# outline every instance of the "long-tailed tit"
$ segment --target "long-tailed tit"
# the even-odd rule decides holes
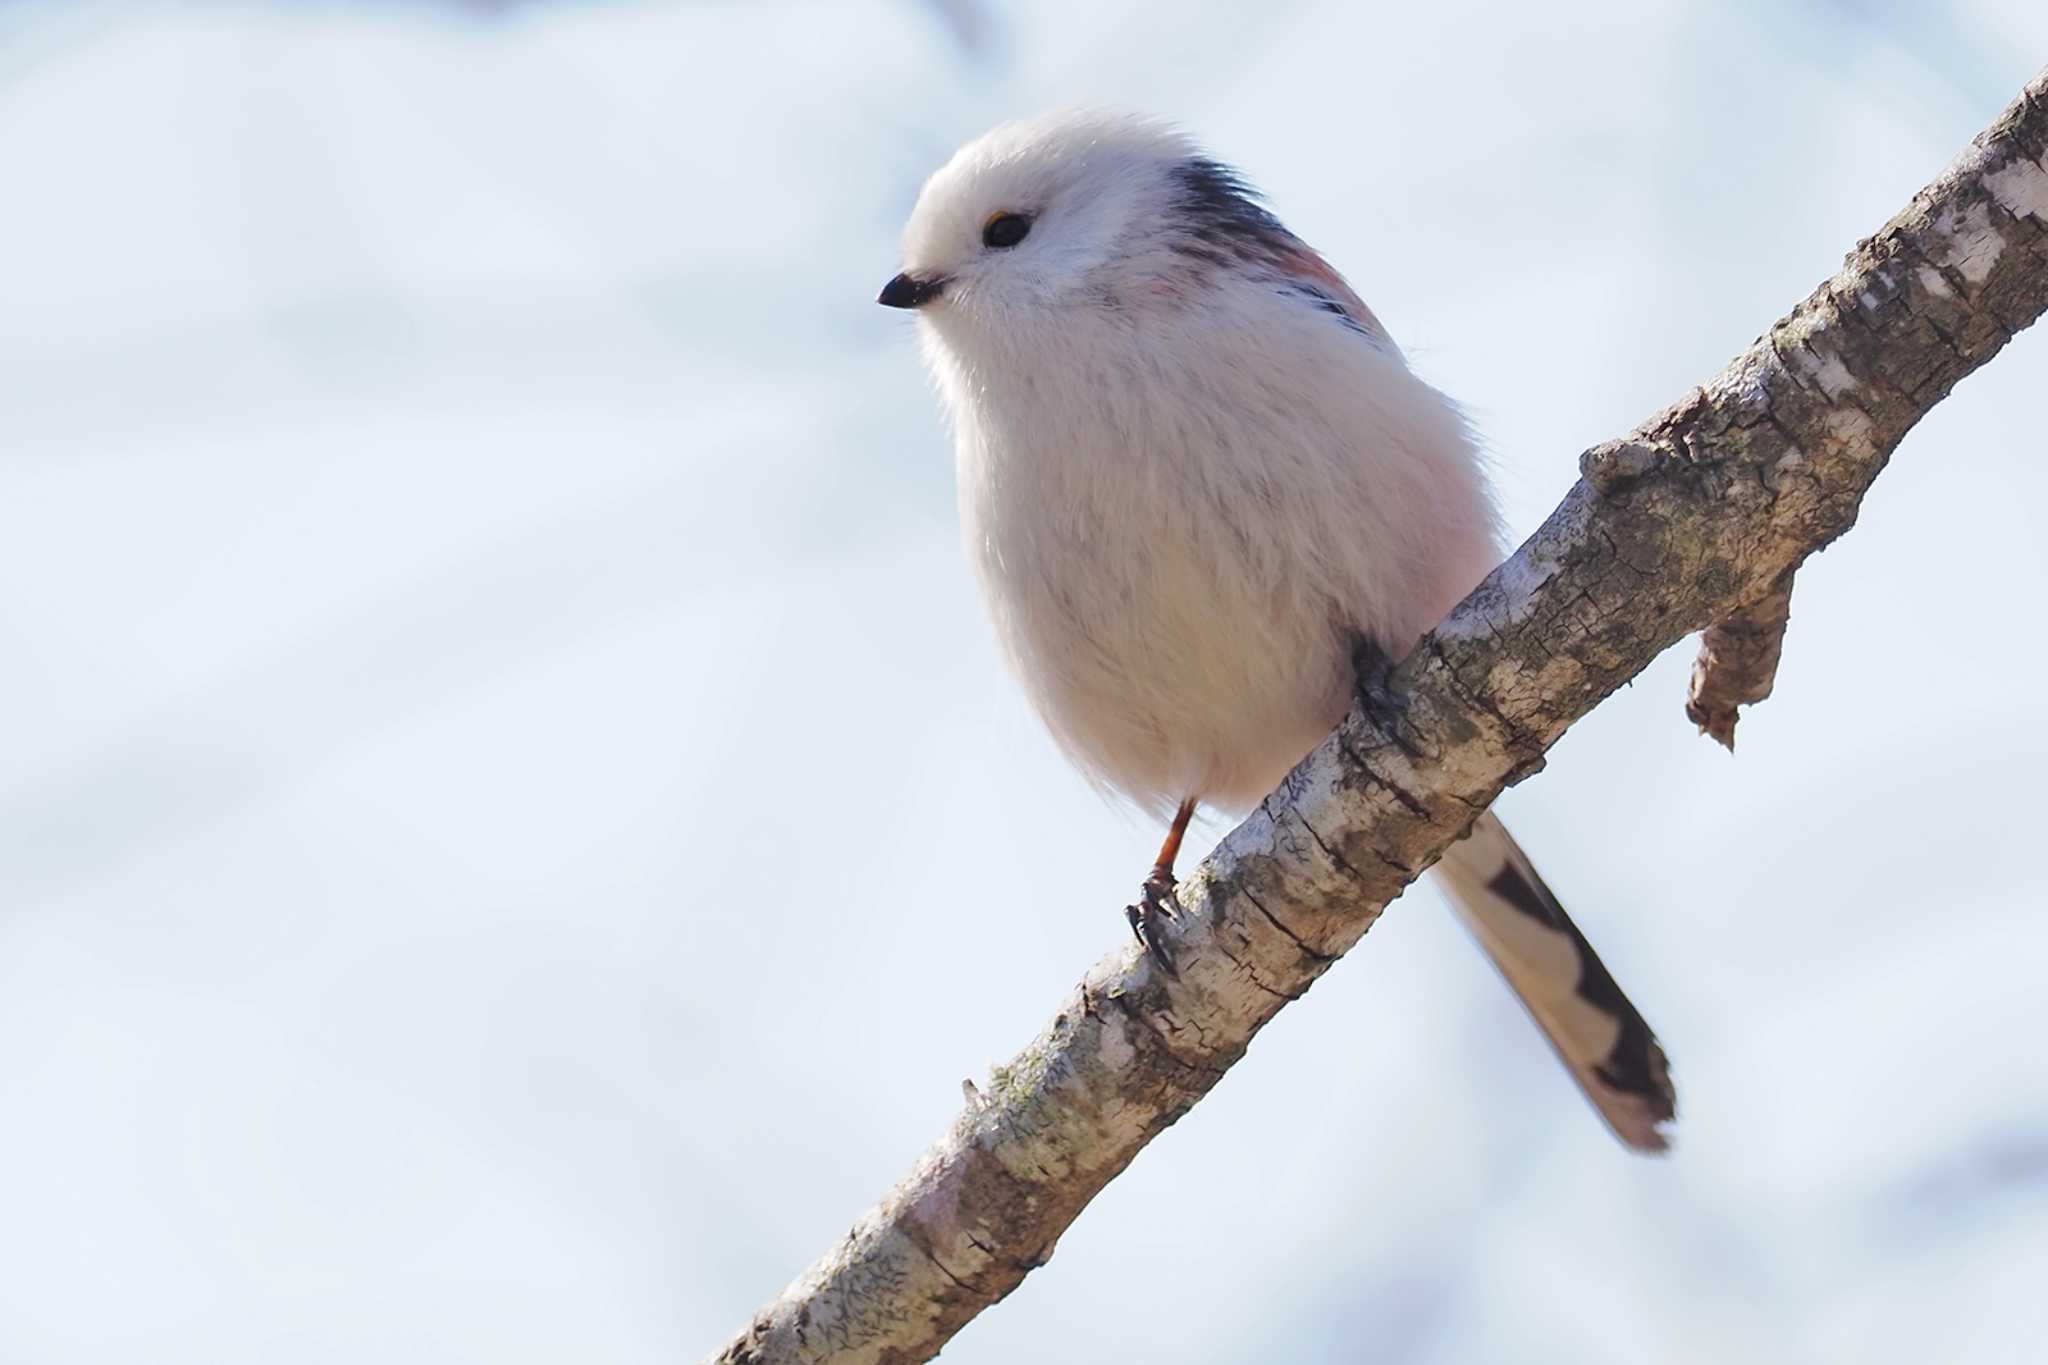
[[[1496,516],[1474,440],[1455,405],[1412,373],[1392,339],[1340,275],[1265,209],[1243,179],[1172,129],[1144,119],[1088,111],[1002,126],[964,148],[926,182],[905,234],[905,268],[882,289],[881,304],[918,311],[923,344],[956,430],[959,497],[969,549],[1008,659],[1061,746],[1092,777],[1172,822],[1132,917],[1141,938],[1171,972],[1155,923],[1175,908],[1173,862],[1197,802],[1236,812],[1258,803],[1347,713],[1360,638],[1398,659],[1499,561]],[[1449,897],[1608,1124],[1630,1147],[1658,1150],[1675,1101],[1659,1043],[1498,820],[1487,814],[1437,867]]]

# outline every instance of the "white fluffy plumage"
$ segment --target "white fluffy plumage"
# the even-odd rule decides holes
[[[1498,561],[1494,515],[1473,440],[1454,405],[1418,377],[1344,282],[1177,131],[1129,116],[1082,113],[1007,125],[964,148],[926,184],[906,234],[906,275],[946,280],[942,296],[919,311],[926,350],[955,427],[962,519],[999,635],[1020,679],[1066,751],[1089,773],[1158,814],[1191,796],[1231,811],[1255,805],[1333,726],[1348,706],[1357,633],[1399,657]],[[983,224],[1004,212],[1029,215],[1030,235],[1007,251],[982,247]]]
[[[1240,178],[1170,127],[1131,115],[1086,111],[1004,125],[962,149],[926,183],[905,234],[905,265],[880,302],[918,309],[922,340],[956,433],[960,506],[970,551],[1004,648],[1029,695],[1066,751],[1094,778],[1160,815],[1194,801],[1240,811],[1264,798],[1347,712],[1361,637],[1398,659],[1498,562],[1497,522],[1476,443],[1454,404],[1415,375],[1390,337],[1339,275],[1264,208]],[[1447,853],[1448,885],[1481,939],[1609,1122],[1632,1145],[1653,1149],[1672,1106],[1661,1049],[1497,821]],[[1179,822],[1155,872],[1168,887]]]

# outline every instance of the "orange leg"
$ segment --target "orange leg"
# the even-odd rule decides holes
[[[1197,806],[1196,798],[1188,798],[1180,804],[1152,869],[1142,886],[1140,900],[1126,908],[1126,914],[1135,935],[1155,964],[1169,977],[1177,977],[1177,971],[1161,927],[1161,921],[1171,919],[1179,908],[1174,867],[1189,822]]]
[[[1153,878],[1163,878],[1170,888],[1174,882],[1174,867],[1188,825],[1198,805],[1193,797],[1183,801],[1178,808],[1152,870]]]

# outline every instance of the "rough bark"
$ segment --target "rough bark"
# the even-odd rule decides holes
[[[1704,630],[1690,683],[1685,712],[1704,734],[1708,734],[1732,752],[1740,707],[1766,700],[1773,689],[1789,618],[1794,574],[1790,570],[1761,597]]]
[[[971,1318],[1015,1289],[1098,1191],[1214,1085],[1267,1021],[1314,982],[1506,787],[1536,772],[1562,732],[1679,639],[1766,600],[1804,559],[1852,526],[1863,494],[1912,424],[2048,305],[2048,71],[1972,147],[1808,298],[1719,374],[1628,436],[1584,453],[1580,479],[1544,525],[1397,668],[1365,680],[1348,719],[1184,882],[1173,948],[1181,975],[1169,981],[1128,943],[1096,964],[1032,1044],[995,1075],[909,1175],[713,1359],[728,1365],[834,1361],[873,1364],[927,1360]]]

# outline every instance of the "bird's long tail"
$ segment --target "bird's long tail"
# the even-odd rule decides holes
[[[1664,1150],[1667,1139],[1658,1127],[1675,1116],[1675,1097],[1664,1053],[1650,1029],[1499,820],[1490,813],[1480,816],[1468,837],[1453,845],[1437,865],[1440,881],[1454,907],[1520,999],[1600,1115],[1625,1144],[1644,1153]]]

